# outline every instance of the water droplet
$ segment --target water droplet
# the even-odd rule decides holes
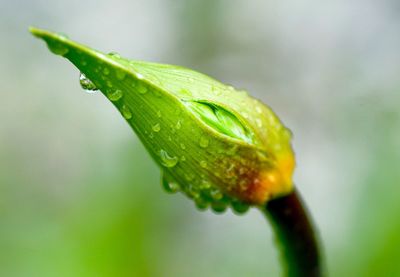
[[[199,145],[204,148],[208,147],[209,143],[209,142],[208,138],[207,138],[203,136],[203,137],[200,138]]]
[[[175,127],[176,127],[177,130],[181,129],[181,125],[182,127],[181,122],[179,119],[178,122],[177,122]]]
[[[191,184],[189,184],[186,191],[189,197],[193,199],[197,199],[200,195],[200,194],[197,188]]]
[[[112,101],[117,101],[122,98],[123,94],[124,93],[120,90],[114,90],[116,91],[112,91],[107,94],[108,98]]]
[[[155,132],[159,132],[161,129],[161,125],[158,123],[156,123],[156,124],[152,126],[152,130]]]
[[[69,49],[65,46],[62,44],[58,42],[47,42],[48,47],[51,52],[57,55],[61,55],[62,56],[66,55],[69,51]],[[62,37],[64,36],[60,36],[60,38]]]
[[[238,214],[243,214],[247,212],[249,210],[250,206],[247,204],[243,203],[239,201],[232,201],[231,205],[232,205],[233,210]]]
[[[137,73],[136,76],[138,79],[144,79],[144,77],[141,73]]]
[[[122,115],[123,115],[124,118],[128,120],[132,118],[132,113],[130,109],[125,105],[124,104],[121,108],[121,110],[120,110]]]
[[[197,208],[200,210],[204,210],[208,208],[209,204],[209,202],[203,198],[201,197],[199,197],[195,199],[195,203]]]
[[[113,57],[118,59],[122,57],[118,54],[118,53],[113,51],[113,52],[108,53],[109,56]]]
[[[105,75],[109,75],[110,71],[106,66],[103,70],[103,72]]]
[[[138,84],[137,89],[137,91],[141,94],[145,94],[147,91],[147,87],[142,84]]]
[[[164,166],[170,168],[176,166],[176,163],[177,165],[179,158],[175,156],[171,156],[164,150],[160,150],[160,155],[163,167]]]
[[[206,190],[210,188],[211,187],[211,183],[204,179],[201,180],[200,188],[204,190]]]
[[[257,113],[261,114],[262,112],[262,111],[261,107],[257,106],[256,107],[255,109]]]
[[[106,85],[110,88],[114,87],[113,86],[111,81],[109,80],[107,80]],[[104,81],[104,78],[103,79]]]
[[[212,210],[217,213],[221,213],[225,211],[227,207],[227,204],[221,201],[217,201],[219,202],[212,202],[211,205]]]
[[[210,191],[210,195],[214,200],[218,200],[222,199],[223,195],[221,191],[218,189],[213,189]]]
[[[162,116],[162,114],[160,110],[158,110],[157,113],[157,117],[161,118]]]
[[[178,183],[168,180],[164,175],[162,179],[162,185],[166,192],[171,193],[175,193],[180,190],[180,185],[179,187]]]
[[[181,159],[181,161],[186,161],[186,157],[184,156],[182,156]]]
[[[208,167],[207,166],[207,162],[203,160],[201,161],[200,162],[200,166],[204,168]]]
[[[116,76],[118,80],[124,80],[124,79],[126,76],[126,72],[122,70],[117,70],[116,72]]]
[[[186,181],[190,182],[191,181],[193,180],[195,176],[192,174],[185,174],[185,177]]]
[[[88,79],[83,73],[80,73],[80,75],[79,79],[81,87],[88,93],[94,93],[98,91],[97,87],[95,86],[93,82]]]
[[[256,122],[257,125],[260,129],[262,126],[262,120],[258,118],[257,117]]]
[[[185,144],[181,143],[180,145],[181,149],[185,150],[186,148]]]

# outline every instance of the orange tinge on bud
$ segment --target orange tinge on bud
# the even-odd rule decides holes
[[[241,200],[245,202],[257,205],[261,205],[265,203],[269,200],[291,192],[293,188],[293,184],[292,177],[295,165],[294,155],[290,150],[289,152],[281,153],[277,158],[276,166],[272,168],[261,168],[258,172],[251,176],[248,176],[248,184],[245,190],[236,190],[232,192],[234,194]]]

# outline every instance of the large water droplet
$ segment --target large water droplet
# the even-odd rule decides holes
[[[124,104],[121,108],[121,110],[120,110],[122,115],[123,115],[124,118],[128,120],[132,118],[132,113],[130,109],[125,105]]]
[[[79,79],[81,87],[86,91],[84,92],[90,93],[94,93],[98,91],[98,90],[94,83],[87,78],[83,73],[80,73],[80,75]]]
[[[170,168],[176,166],[179,160],[179,158],[175,156],[171,156],[164,150],[160,150],[160,155],[163,167],[164,166]]]
[[[156,124],[152,126],[152,130],[155,132],[159,132],[161,129],[161,125],[158,123],[156,123]]]
[[[107,94],[108,98],[112,101],[114,102],[117,101],[122,98],[123,94],[124,93],[120,90],[114,90],[116,91],[112,91]]]
[[[162,185],[166,192],[171,193],[175,193],[180,190],[180,186],[175,182],[167,179],[165,175],[163,175],[162,181]]]
[[[208,138],[207,138],[203,136],[203,137],[200,138],[199,145],[204,148],[208,147],[209,143],[209,142]]]
[[[62,56],[66,55],[69,51],[69,49],[65,46],[62,44],[58,42],[47,42],[48,47],[51,52],[57,55],[61,55]],[[60,35],[59,37],[61,38],[65,38],[65,37]]]

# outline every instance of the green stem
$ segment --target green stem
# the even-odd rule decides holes
[[[322,276],[321,261],[320,253],[314,230],[309,216],[298,192],[295,190],[290,194],[280,198],[269,201],[261,210],[265,213],[272,223],[276,235],[280,243],[280,249],[287,266],[287,276]]]

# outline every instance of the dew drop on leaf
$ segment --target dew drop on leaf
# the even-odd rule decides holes
[[[166,192],[171,193],[177,193],[175,192],[179,191],[180,187],[177,183],[169,180],[164,175],[162,179],[162,185]]]
[[[201,197],[199,197],[195,199],[195,203],[197,208],[200,210],[204,210],[208,208],[209,204],[209,202],[203,198]]]
[[[82,73],[80,73],[80,75],[79,79],[81,87],[86,91],[84,92],[91,93],[95,93],[99,90],[97,88],[92,81],[91,81]]]
[[[55,42],[48,42],[47,44],[50,51],[55,54],[58,55],[64,56],[65,55],[69,52],[69,49],[63,45],[59,43]]]
[[[122,98],[123,94],[124,93],[120,90],[114,90],[116,91],[112,91],[109,93],[107,95],[110,100],[114,102],[117,101]]]
[[[122,115],[123,115],[124,118],[128,120],[132,118],[132,113],[130,109],[125,105],[124,104],[121,108],[121,110],[120,110]]]
[[[160,152],[161,162],[163,166],[170,168],[175,167],[178,162],[179,158],[178,157],[169,155],[166,151],[162,149]]]
[[[109,75],[110,71],[106,66],[103,70],[103,72],[105,75]]]
[[[138,84],[137,89],[137,91],[141,94],[145,94],[147,91],[147,87],[141,84]]]
[[[227,208],[227,204],[221,201],[216,201],[218,202],[212,202],[211,205],[212,210],[217,213],[221,213],[225,211]]]
[[[117,79],[121,81],[125,79],[126,75],[126,73],[122,70],[118,70],[117,69],[116,74]]]
[[[159,123],[156,123],[156,124],[152,126],[152,130],[155,132],[159,132],[161,129],[161,127]]]
[[[223,195],[219,189],[212,189],[210,192],[211,197],[215,200],[219,200],[222,199]]]
[[[118,59],[122,57],[116,52],[111,52],[107,54],[112,57],[113,57]]]
[[[236,213],[241,214],[243,214],[247,212],[248,211],[250,206],[247,204],[243,203],[239,201],[232,201],[231,206],[232,204],[232,208]]]
[[[203,137],[200,138],[199,145],[204,148],[208,147],[209,143],[209,142],[208,138],[207,138],[203,136]]]
[[[178,122],[176,124],[176,128],[177,130],[181,129],[181,125],[182,127],[181,122],[179,119]]]
[[[207,166],[207,162],[203,160],[201,161],[200,162],[200,166],[204,168],[208,167]]]

